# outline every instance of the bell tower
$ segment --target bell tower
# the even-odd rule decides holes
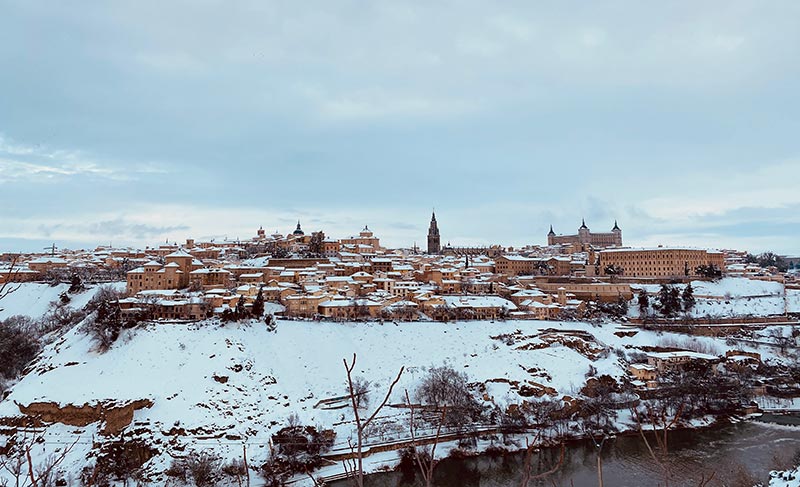
[[[427,254],[437,254],[441,251],[440,238],[440,234],[435,216],[435,212],[433,212],[428,232],[427,241]]]

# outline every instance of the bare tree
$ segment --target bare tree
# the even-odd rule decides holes
[[[541,438],[541,431],[531,443],[526,438],[526,450],[520,486],[523,487],[528,487],[529,482],[532,480],[539,480],[544,479],[555,473],[562,465],[564,461],[566,447],[563,441],[561,444],[559,458],[556,463],[548,470],[535,475],[532,474],[532,463],[533,453],[537,447]]]
[[[414,457],[416,463],[423,478],[425,487],[430,487],[432,481],[434,469],[437,463],[435,452],[440,438],[442,426],[445,422],[447,415],[447,406],[445,403],[441,408],[441,416],[440,416],[430,452],[425,455],[421,455],[417,443],[416,432],[416,428],[414,420],[414,410],[417,407],[410,402],[408,391],[405,391],[406,403],[410,412],[410,432]]]
[[[11,451],[4,458],[0,458],[0,470],[4,470],[9,473],[14,481],[15,487],[48,487],[55,483],[56,469],[79,441],[79,437],[72,443],[66,446],[60,453],[51,455],[38,466],[34,462],[31,453],[32,447],[37,441],[36,436],[29,439],[24,437],[21,444],[13,446]]]
[[[677,408],[674,413],[670,415],[665,405],[657,408],[651,405],[647,405],[642,413],[636,408],[632,408],[633,416],[636,421],[638,429],[647,449],[648,453],[661,470],[664,482],[664,487],[669,487],[670,475],[670,467],[668,461],[668,430],[676,425],[683,411],[684,405],[682,402]],[[656,444],[655,450],[645,434],[645,429],[642,423],[642,415],[651,425]]]
[[[397,376],[390,385],[386,395],[380,404],[366,420],[362,420],[358,407],[352,374],[356,364],[357,355],[354,352],[352,361],[349,365],[347,360],[343,358],[343,363],[346,371],[349,391],[349,395],[356,423],[357,441],[356,445],[352,445],[352,441],[348,440],[350,444],[351,450],[355,453],[356,457],[352,463],[348,465],[347,459],[343,461],[346,474],[354,479],[354,484],[358,487],[363,487],[363,447],[364,431],[376,417],[381,410],[387,403],[395,386],[399,381],[405,367],[402,366]]]
[[[11,261],[5,278],[0,286],[0,300],[6,297],[20,288],[21,283],[11,284],[14,280],[13,278],[19,273],[19,269],[15,269],[18,265],[19,256],[14,256]]]

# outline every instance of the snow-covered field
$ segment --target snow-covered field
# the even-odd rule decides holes
[[[784,297],[784,284],[774,282],[753,280],[745,278],[724,278],[715,282],[701,281],[692,281],[696,303],[690,314],[694,318],[713,317],[762,316],[783,315],[787,312],[800,313],[800,291],[789,289]],[[639,284],[634,284],[631,286],[637,296],[640,289],[646,290],[651,297],[657,295],[661,285]],[[637,318],[640,314],[635,295],[630,305],[629,316]],[[686,285],[679,284],[677,286],[682,292]]]

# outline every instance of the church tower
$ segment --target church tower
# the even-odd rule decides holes
[[[435,212],[433,212],[428,232],[427,241],[427,254],[437,254],[441,251],[440,239],[440,235],[435,215]]]

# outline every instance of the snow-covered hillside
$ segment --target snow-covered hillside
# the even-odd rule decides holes
[[[800,292],[793,290],[789,290],[784,297],[784,285],[777,282],[761,281],[744,278],[724,278],[715,282],[703,281],[692,281],[696,303],[690,314],[695,318],[712,317],[760,316],[782,315],[788,312],[800,312]],[[633,292],[638,295],[639,290],[644,289],[652,296],[657,295],[661,285],[639,284],[632,284]],[[629,310],[629,316],[634,317],[640,316],[635,295]],[[677,283],[676,287],[683,291],[685,285]]]
[[[18,288],[0,301],[0,321],[14,315],[24,315],[36,319],[40,318],[48,312],[51,303],[59,300],[60,295],[64,293],[69,289],[70,285],[64,283],[53,286],[43,283],[29,282],[31,283],[20,283]],[[70,295],[69,306],[77,309],[86,305],[100,286],[96,285],[89,285],[83,292]],[[125,282],[115,282],[105,285],[124,290]]]
[[[150,463],[156,471],[167,467],[172,452],[195,445],[211,446],[223,455],[240,456],[243,442],[250,444],[252,461],[265,460],[270,436],[285,425],[290,414],[297,414],[303,424],[319,425],[337,430],[337,447],[344,447],[353,430],[348,409],[327,409],[317,402],[345,394],[345,375],[342,359],[358,355],[356,374],[370,379],[379,395],[403,365],[407,368],[390,402],[401,403],[404,389],[413,390],[429,366],[448,364],[466,373],[471,381],[484,383],[491,402],[501,406],[520,401],[520,389],[553,393],[553,397],[575,394],[582,387],[591,364],[599,373],[619,377],[625,372],[614,350],[655,344],[671,335],[640,331],[631,336],[618,336],[615,324],[596,327],[581,323],[534,322],[384,323],[331,323],[280,321],[274,334],[261,322],[222,324],[213,320],[196,324],[153,324],[126,332],[106,354],[97,353],[93,342],[76,327],[46,349],[34,368],[0,405],[0,418],[19,416],[21,406],[52,401],[60,406],[150,400],[153,407],[136,410],[131,429],[160,443],[161,454]],[[83,427],[50,426],[45,437],[55,445],[81,438],[66,462],[73,469],[85,464],[92,438],[98,436],[103,425],[99,422]],[[49,454],[53,445],[46,443],[37,447],[40,455]],[[714,339],[698,337],[698,341],[712,343]]]

